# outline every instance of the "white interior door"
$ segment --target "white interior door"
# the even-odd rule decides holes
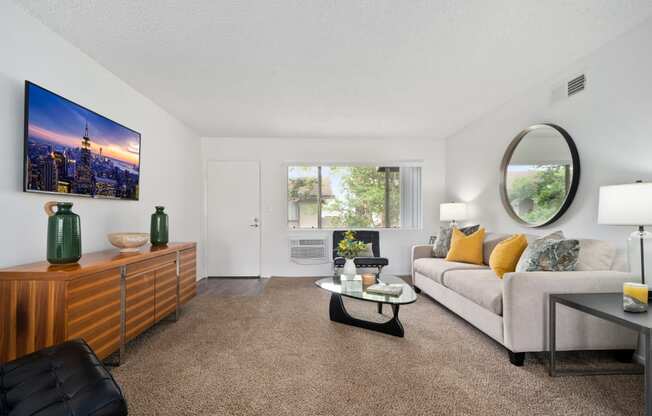
[[[216,161],[207,161],[207,250],[206,255],[207,273],[208,277],[239,277],[260,275],[260,168],[258,162]]]

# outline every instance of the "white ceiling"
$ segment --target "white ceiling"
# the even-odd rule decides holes
[[[255,137],[445,137],[501,103],[643,21],[652,14],[652,0],[430,0],[192,0],[17,0],[24,8],[111,71],[204,136]]]

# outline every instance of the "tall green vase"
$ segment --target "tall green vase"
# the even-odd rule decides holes
[[[81,257],[81,232],[80,217],[71,210],[73,204],[65,202],[55,202],[51,201],[46,203],[44,207],[45,211],[48,216],[47,249],[47,262],[54,264],[61,264],[76,263]],[[57,208],[56,213],[52,208],[56,206]]]
[[[169,239],[168,234],[169,225],[168,216],[164,211],[164,206],[155,206],[156,211],[151,215],[150,239],[152,246],[166,245]]]

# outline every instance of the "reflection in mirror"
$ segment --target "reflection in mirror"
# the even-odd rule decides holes
[[[503,179],[501,189],[504,205],[513,218],[528,226],[535,227],[548,224],[560,217],[570,204],[577,186],[579,171],[579,161],[574,143],[565,131],[557,126],[547,125],[535,125],[521,132],[510,145],[503,160]]]

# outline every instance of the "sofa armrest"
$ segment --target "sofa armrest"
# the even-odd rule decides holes
[[[583,293],[622,292],[623,283],[640,280],[633,274],[615,271],[574,271],[572,272],[533,272],[509,273],[505,275],[503,290],[503,306],[504,338],[506,347],[515,352],[544,351],[548,350],[548,299],[550,293]],[[560,350],[585,349],[634,349],[636,344],[636,333],[619,326],[560,305],[557,314],[559,324],[557,337]]]
[[[412,246],[411,251],[411,261],[414,262],[414,260],[421,258],[429,258],[433,257],[432,253],[433,245],[416,245]]]
[[[414,286],[414,263],[416,259],[423,258],[432,258],[433,245],[428,244],[424,245],[413,245],[411,249],[411,258],[410,262],[412,283]]]

